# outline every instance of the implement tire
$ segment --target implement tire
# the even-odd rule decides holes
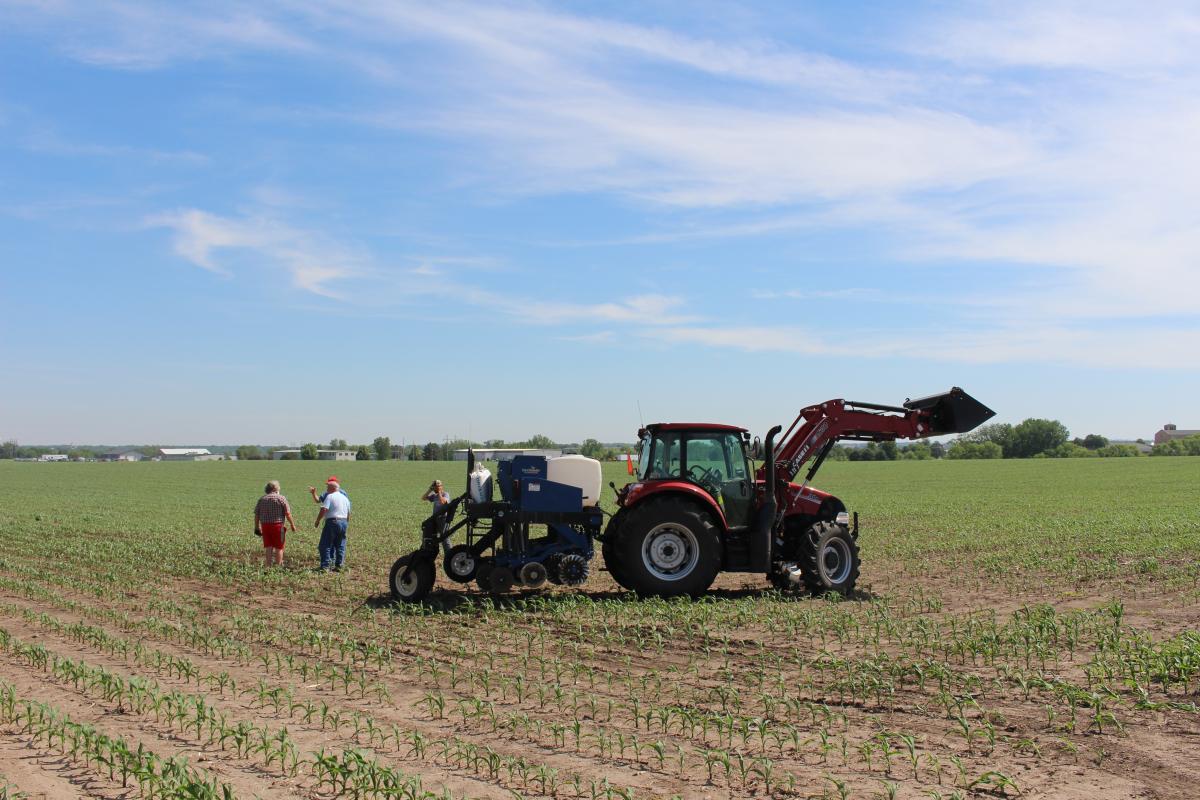
[[[614,561],[609,563],[610,572],[623,585],[642,596],[672,597],[686,595],[695,597],[704,593],[716,577],[722,561],[722,547],[719,529],[709,514],[692,503],[680,498],[649,499],[645,504],[629,511],[612,550]]]
[[[403,602],[420,602],[428,596],[435,583],[435,570],[432,560],[419,553],[412,553],[397,560],[392,567],[389,579],[389,585],[393,599]]]
[[[464,584],[472,582],[475,578],[480,563],[479,558],[467,544],[459,544],[449,549],[443,559],[443,568],[446,575],[453,581]]]
[[[834,592],[846,596],[853,590],[859,575],[861,565],[859,547],[848,527],[829,521],[823,521],[812,524],[802,535],[799,543],[800,555],[799,562],[805,585],[810,593],[818,595]]]

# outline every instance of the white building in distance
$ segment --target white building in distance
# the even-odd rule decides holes
[[[356,451],[352,450],[339,450],[317,449],[317,460],[326,461],[352,461],[356,460]],[[301,449],[284,449],[272,451],[272,460],[282,460],[286,458],[297,459],[301,458]]]
[[[211,453],[208,449],[200,448],[159,448],[159,458],[163,461],[215,461],[224,460],[224,455]]]
[[[563,455],[563,451],[559,449],[500,448],[475,448],[475,454],[477,461],[506,461],[521,455],[541,456],[552,458]],[[468,449],[461,449],[453,451],[453,461],[466,461],[468,457]]]
[[[114,451],[101,454],[98,458],[99,461],[108,462],[115,462],[119,461],[128,462],[135,462],[143,460],[144,456],[140,451],[134,450],[129,450],[125,451]]]

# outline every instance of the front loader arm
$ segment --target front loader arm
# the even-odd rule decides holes
[[[973,429],[994,415],[993,411],[984,406],[957,386],[943,394],[905,401],[902,407],[882,405],[837,399],[804,408],[786,431],[773,459],[776,465],[776,481],[787,483],[792,481],[804,463],[815,456],[814,468],[810,470],[809,479],[834,443],[840,440],[869,441],[893,441],[897,439],[914,439],[950,433],[962,433]],[[766,477],[765,466],[759,470],[759,480]]]

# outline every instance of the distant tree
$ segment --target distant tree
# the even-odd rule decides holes
[[[262,453],[259,447],[252,445],[244,445],[238,447],[236,451],[237,460],[259,460],[263,458]]]
[[[534,434],[524,445],[531,449],[552,449],[556,448],[556,443],[548,437],[540,434]]]
[[[833,461],[849,461],[848,449],[841,445],[834,445],[830,450],[826,460]]]
[[[588,438],[583,441],[579,448],[579,453],[584,456],[591,458],[600,458],[604,452],[604,447],[599,441],[593,438]]]
[[[281,460],[289,461],[294,460],[299,460],[300,454],[293,451],[289,452],[285,452],[281,457]]]
[[[376,455],[376,460],[389,460],[391,456],[391,445],[390,438],[381,436],[376,438],[372,445]]]
[[[423,451],[424,460],[429,461],[437,461],[442,460],[442,448],[437,442],[429,442],[424,446]]]
[[[992,442],[1001,447],[1005,457],[1009,457],[1009,450],[1011,446],[1013,433],[1013,426],[1006,423],[995,423],[985,425],[959,437],[959,440],[974,443]]]
[[[946,447],[940,442],[933,442],[930,446],[930,454],[933,459],[940,459],[946,456]]]
[[[896,460],[898,457],[898,447],[895,441],[884,441],[878,446],[883,457],[879,460]]]
[[[1041,453],[1050,458],[1071,458],[1098,457],[1098,453],[1074,442],[1064,442],[1054,447],[1046,450]]]
[[[1029,418],[1013,428],[1009,445],[1003,449],[1006,458],[1027,458],[1054,449],[1068,441],[1069,433],[1064,425],[1056,420]]]
[[[19,447],[17,440],[5,440],[0,446],[0,459],[13,459],[18,457]]]
[[[907,460],[928,460],[932,458],[931,450],[931,446],[928,442],[920,441],[903,447],[901,451],[901,457]]]
[[[345,439],[339,439],[335,438],[330,440],[329,448],[333,450],[341,450],[343,451],[351,449]]]
[[[1155,445],[1150,453],[1154,456],[1169,456],[1200,455],[1200,434],[1180,439],[1174,439],[1162,444]]]
[[[369,448],[365,445],[359,445],[357,448],[355,457],[357,461],[363,461],[370,460],[371,456]]]
[[[1137,457],[1141,455],[1141,451],[1135,446],[1131,444],[1111,444],[1096,451],[1097,455],[1101,457]]]
[[[302,460],[318,460],[318,449],[316,443],[307,443],[301,447],[300,455]]]
[[[497,449],[504,448],[506,444],[505,440],[501,439],[484,440],[484,447],[491,449]]]
[[[409,461],[419,461],[423,460],[424,454],[423,449],[419,446],[414,444],[408,446],[406,450],[406,456]]]
[[[958,439],[951,444],[946,453],[946,459],[998,459],[1003,458],[1003,449],[999,444],[993,441],[974,442],[963,439]]]
[[[1086,448],[1090,450],[1099,450],[1102,448],[1107,447],[1110,443],[1109,439],[1099,434],[1089,434],[1082,438],[1073,440],[1075,444]]]

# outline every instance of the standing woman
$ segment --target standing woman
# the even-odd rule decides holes
[[[291,532],[295,532],[296,528],[288,501],[280,492],[280,485],[278,481],[272,480],[267,483],[264,489],[265,493],[258,501],[255,508],[255,529],[262,537],[264,549],[264,565],[268,567],[275,565],[282,566],[284,545],[284,522],[290,524]]]

